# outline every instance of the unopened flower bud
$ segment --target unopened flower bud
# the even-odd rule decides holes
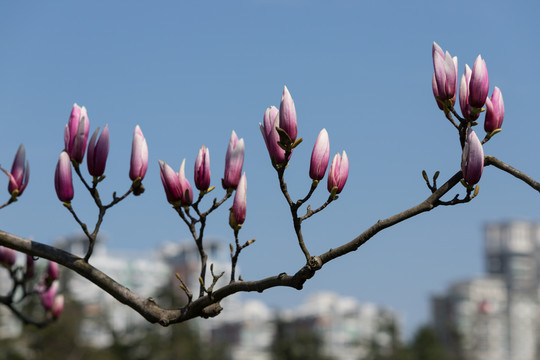
[[[245,173],[244,173],[241,178],[239,183],[236,189],[233,205],[231,210],[232,214],[231,225],[233,228],[244,223],[246,217],[247,201],[247,181]]]
[[[55,187],[57,195],[60,201],[68,203],[73,199],[74,194],[74,190],[72,180],[71,162],[68,154],[64,150],[60,155],[56,168],[55,175]]]
[[[259,126],[268,151],[270,157],[276,164],[280,164],[285,162],[285,150],[278,145],[278,141],[280,141],[280,138],[276,128],[280,126],[279,111],[276,107],[272,106],[269,108],[267,108],[263,117],[263,124],[259,123]]]
[[[310,177],[314,180],[321,180],[324,176],[328,165],[329,159],[329,138],[326,129],[322,129],[318,136],[313,149],[311,157],[310,170]]]
[[[489,90],[489,80],[487,68],[485,61],[481,57],[479,54],[473,66],[472,72],[469,84],[469,104],[473,107],[477,108],[481,108],[485,103]]]
[[[174,205],[180,203],[182,198],[182,190],[180,185],[180,181],[177,173],[168,165],[164,162],[160,160],[159,162],[160,170],[160,175],[166,195],[168,202]]]
[[[29,179],[29,165],[27,161],[25,161],[25,149],[22,143],[19,147],[14,159],[11,170],[11,173],[2,168],[0,168],[9,178],[8,191],[12,196],[16,197],[21,195],[26,187]]]
[[[476,120],[479,116],[479,111],[473,111],[471,106],[469,103],[469,87],[472,71],[466,63],[464,73],[461,79],[459,91],[459,102],[463,117],[468,120]]]
[[[328,186],[327,184],[328,191],[332,193],[332,188],[337,188],[336,194],[339,194],[342,190],[347,180],[349,171],[349,163],[348,158],[345,151],[343,151],[342,155],[336,154],[331,165],[328,177]]]
[[[284,90],[282,95],[279,112],[279,127],[286,132],[293,143],[297,137],[297,120],[295,107],[294,102],[286,86],[284,86]]]
[[[88,145],[88,152],[87,163],[89,174],[95,177],[99,177],[102,176],[105,170],[109,149],[109,132],[108,125],[106,125],[98,139],[97,137],[99,130],[99,128],[96,129],[92,136]]]
[[[194,181],[196,186],[198,190],[203,191],[207,191],[210,185],[211,175],[210,169],[209,150],[203,145],[199,151],[198,155],[195,162],[194,173]]]
[[[65,146],[65,151],[69,156],[70,159],[78,163],[82,163],[86,148],[89,132],[89,121],[86,108],[83,106],[82,108],[75,104],[74,103],[69,121],[65,128],[64,136]]]
[[[58,279],[59,270],[57,262],[49,261],[47,267],[47,277],[48,281],[52,281],[51,282]]]
[[[24,276],[27,280],[28,279],[32,278],[35,274],[35,262],[33,256],[27,254],[26,257],[26,270]]]
[[[0,247],[0,264],[2,264],[9,269],[10,268],[15,264],[17,256],[17,252],[13,249],[1,246]]]
[[[185,158],[182,162],[178,175],[180,184],[180,187],[182,191],[182,205],[185,206],[192,204],[193,198],[193,193],[192,188],[190,184],[185,175]]]
[[[132,143],[132,147],[130,169],[129,176],[132,181],[139,179],[143,179],[146,173],[148,165],[148,149],[146,141],[144,136],[138,124],[135,129]]]
[[[45,310],[50,310],[53,306],[54,300],[58,291],[58,287],[59,287],[58,281],[53,281],[51,285],[42,292],[39,295],[42,305],[43,306]]]
[[[434,69],[434,74],[432,80],[432,86],[434,95],[437,101],[438,106],[442,111],[445,107],[440,103],[449,100],[450,100],[451,104],[455,105],[455,97],[457,89],[457,57],[452,57],[447,50],[445,54],[442,49],[434,41],[432,49],[432,53]]]
[[[478,183],[482,175],[484,164],[484,154],[482,144],[473,130],[469,129],[468,131],[463,150],[461,166],[464,180],[471,185]]]
[[[486,98],[486,113],[484,127],[485,130],[488,134],[496,130],[501,128],[503,122],[504,116],[504,104],[502,94],[499,88],[495,86],[491,98]]]
[[[226,154],[225,165],[225,170],[224,177],[222,180],[222,184],[224,189],[235,189],[239,183],[242,172],[243,163],[244,159],[245,147],[243,138],[239,140],[234,130],[233,129],[227,150]]]

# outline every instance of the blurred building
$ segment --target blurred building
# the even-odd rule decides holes
[[[399,326],[397,314],[374,304],[361,303],[351,297],[343,297],[333,293],[322,292],[308,297],[307,301],[294,309],[279,311],[272,311],[260,301],[254,300],[236,304],[232,309],[227,309],[218,317],[212,320],[211,336],[213,341],[226,341],[231,349],[231,358],[237,360],[266,360],[271,359],[271,348],[276,332],[276,325],[278,321],[286,323],[288,333],[292,336],[300,332],[313,332],[321,342],[321,348],[325,354],[336,360],[354,360],[366,358],[374,344],[380,349],[389,351],[392,344],[392,336],[399,333],[392,334],[391,328],[399,331]]]
[[[450,286],[446,294],[434,297],[432,303],[434,322],[437,330],[447,346],[452,349],[457,349],[467,358],[482,360],[535,360],[540,354],[540,223],[516,222],[488,224],[485,229],[485,253],[486,273],[484,277],[457,282]]]
[[[83,313],[81,319],[80,340],[87,345],[98,347],[106,347],[111,345],[116,337],[131,335],[136,336],[131,330],[146,323],[145,319],[130,308],[121,303],[104,291],[84,278],[68,271],[63,271],[60,280],[65,281],[65,289],[73,299],[81,304]],[[91,258],[90,263],[119,283],[128,288],[141,297],[156,297],[160,290],[168,284],[171,273],[168,265],[162,258],[159,252],[109,251],[105,245],[104,239],[98,239]],[[61,241],[56,246],[77,255],[82,256],[86,250],[88,239],[80,238],[68,238]]]

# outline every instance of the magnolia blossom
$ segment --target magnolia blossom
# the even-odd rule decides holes
[[[53,281],[58,279],[58,275],[59,271],[58,264],[55,262],[49,261],[47,267],[47,277],[49,281]]]
[[[455,97],[457,89],[457,57],[452,57],[448,51],[444,52],[434,41],[432,49],[434,72],[432,79],[432,87],[435,98],[442,101],[450,100],[453,106],[455,103]],[[438,107],[443,110],[444,106],[437,100]]]
[[[347,180],[349,171],[349,163],[348,158],[345,151],[343,151],[342,155],[336,154],[331,165],[328,177],[328,183],[327,187],[329,192],[332,192],[333,188],[337,188],[336,194],[339,194],[342,190]]]
[[[35,274],[35,261],[32,255],[28,255],[27,253],[26,258],[26,268],[24,276],[27,280],[28,279],[32,278]]]
[[[64,151],[68,154],[70,159],[78,163],[82,163],[86,148],[89,132],[89,121],[86,108],[83,106],[82,108],[75,104],[74,103],[69,121],[65,128],[64,137],[65,147]]]
[[[246,217],[247,191],[247,181],[245,173],[244,173],[241,178],[236,190],[233,205],[231,210],[236,225],[240,225],[244,223]]]
[[[179,180],[180,184],[180,188],[182,191],[182,205],[184,206],[189,205],[192,203],[193,199],[193,193],[192,188],[190,184],[185,175],[185,159],[183,159],[178,175]]]
[[[297,139],[297,120],[295,107],[294,102],[286,86],[284,86],[284,90],[282,96],[280,104],[279,115],[279,127],[285,131],[293,142]]]
[[[209,149],[203,145],[199,151],[195,162],[194,173],[194,180],[196,187],[201,191],[205,191],[209,189],[211,177],[210,166],[209,153]]]
[[[68,154],[64,150],[60,155],[56,168],[55,175],[55,187],[57,195],[60,201],[68,203],[73,199],[74,194],[74,190],[72,181],[72,177],[71,162]]]
[[[486,97],[486,113],[484,127],[485,131],[489,133],[501,128],[503,122],[504,116],[504,104],[502,94],[499,88],[495,86],[491,99]]]
[[[9,178],[8,191],[12,196],[21,196],[28,183],[29,177],[29,165],[27,161],[25,161],[25,147],[21,144],[18,149],[16,154],[12,165],[11,172],[9,172],[2,168],[0,168]]]
[[[485,61],[481,57],[479,54],[473,66],[473,67],[469,84],[469,104],[473,107],[477,108],[481,108],[485,103],[489,90],[489,78],[487,68]]]
[[[277,164],[285,162],[285,150],[278,145],[278,141],[280,140],[279,135],[276,129],[278,127],[280,127],[280,120],[279,111],[276,107],[272,106],[266,109],[263,118],[263,124],[259,123],[260,129],[271,159]]]
[[[470,68],[466,63],[464,73],[461,79],[459,91],[459,101],[462,114],[465,119],[472,120],[476,120],[479,116],[479,112],[473,112],[470,104],[469,103],[469,85],[472,73]]]
[[[160,175],[163,185],[168,202],[172,204],[176,204],[181,202],[183,196],[179,178],[177,173],[168,165],[164,161],[159,160],[160,171]]]
[[[6,247],[0,246],[0,264],[4,264],[7,268],[11,268],[15,263],[16,262],[17,254],[15,250]]]
[[[225,165],[225,170],[224,177],[222,181],[223,188],[228,189],[232,189],[236,188],[239,182],[241,177],[244,158],[245,149],[244,140],[238,138],[234,130],[233,129],[227,150],[226,154]]]
[[[322,129],[318,136],[313,149],[311,157],[310,169],[309,173],[310,177],[314,180],[321,180],[324,176],[328,165],[329,159],[329,138],[326,129]]]
[[[184,159],[178,173],[177,173],[168,165],[164,161],[159,161],[161,178],[168,202],[176,206],[180,205],[183,206],[190,205],[193,200],[193,192],[191,186],[185,176],[185,159]]]
[[[484,163],[484,154],[482,144],[473,130],[469,129],[467,135],[463,150],[461,166],[463,177],[468,184],[473,185],[479,182],[483,171]]]
[[[99,128],[96,129],[92,136],[88,145],[88,152],[87,163],[89,174],[95,177],[99,177],[102,176],[105,170],[109,149],[109,132],[108,125],[106,125],[98,139],[97,137],[99,130]]]
[[[42,305],[46,310],[50,310],[53,306],[54,300],[58,291],[58,287],[59,287],[58,281],[54,281],[48,288],[42,289],[42,290],[39,295]]]
[[[137,125],[134,131],[132,146],[130,169],[129,176],[132,181],[139,179],[143,179],[146,173],[148,165],[148,149],[146,141],[144,136],[139,126]]]

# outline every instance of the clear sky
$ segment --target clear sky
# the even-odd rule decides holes
[[[317,134],[324,126],[329,132],[332,154],[346,150],[350,160],[350,178],[338,201],[304,224],[307,245],[314,255],[350,240],[374,223],[423,201],[429,194],[420,172],[441,170],[441,182],[459,170],[461,154],[457,134],[438,109],[431,90],[433,40],[458,58],[459,73],[481,53],[487,63],[491,90],[496,84],[503,93],[506,109],[503,131],[485,146],[485,151],[540,179],[537,90],[540,79],[539,4],[535,1],[424,1],[382,1],[246,0],[242,1],[193,1],[113,2],[107,1],[1,2],[0,11],[0,163],[8,169],[19,144],[24,142],[31,168],[30,184],[19,202],[1,211],[0,229],[48,243],[79,231],[71,216],[56,198],[53,182],[54,169],[63,144],[63,131],[74,102],[87,107],[92,131],[109,123],[111,144],[106,180],[100,187],[106,200],[114,190],[122,193],[129,188],[129,159],[134,126],[140,124],[149,145],[150,165],[144,183],[147,190],[140,198],[131,197],[109,211],[102,228],[111,248],[153,249],[165,241],[188,240],[188,231],[166,201],[159,175],[158,158],[178,169],[183,158],[187,159],[187,176],[192,179],[194,159],[202,143],[209,147],[215,195],[221,197],[220,182],[228,139],[233,128],[246,142],[245,169],[248,181],[248,214],[240,239],[258,241],[240,255],[243,279],[253,279],[297,270],[305,260],[294,239],[291,222],[257,125],[268,105],[278,106],[284,84],[288,87],[297,106],[299,134],[305,142],[295,151],[286,175],[293,198],[303,197],[311,184],[308,174],[310,153]],[[483,227],[487,222],[515,219],[538,220],[540,197],[530,188],[494,168],[485,169],[478,196],[471,204],[433,210],[383,232],[356,252],[331,263],[306,284],[304,292],[281,288],[253,295],[273,306],[295,306],[308,294],[324,289],[389,306],[404,316],[407,331],[429,319],[429,296],[445,289],[450,282],[483,273]],[[232,242],[232,233],[227,225],[227,210],[232,201],[210,218],[207,234]],[[96,211],[89,196],[78,183],[73,206],[89,225],[95,221]],[[322,203],[327,196],[325,182],[312,201],[313,206]],[[7,177],[0,184],[7,187]]]

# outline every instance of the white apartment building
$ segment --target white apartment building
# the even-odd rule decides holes
[[[447,346],[454,349],[459,349],[465,357],[477,360],[536,360],[540,354],[537,349],[540,345],[540,223],[514,222],[488,224],[485,229],[485,247],[486,277],[471,279],[454,283],[450,287],[445,295],[434,297],[432,304],[435,326]]]

